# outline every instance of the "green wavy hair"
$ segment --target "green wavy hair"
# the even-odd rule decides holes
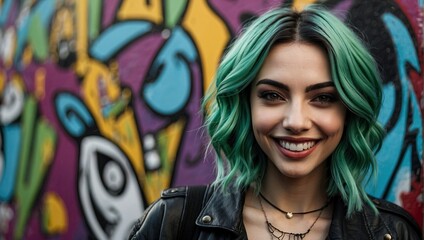
[[[341,141],[330,157],[329,168],[331,175],[327,190],[329,196],[340,195],[348,207],[348,215],[357,210],[361,210],[364,202],[375,208],[365,192],[363,185],[370,171],[374,177],[376,173],[375,151],[379,148],[385,132],[376,120],[380,109],[382,96],[381,83],[375,61],[359,39],[345,24],[332,14],[318,6],[310,6],[299,12],[286,8],[274,9],[260,16],[249,25],[232,44],[224,56],[217,70],[213,83],[205,95],[203,103],[203,110],[205,114],[205,126],[210,137],[210,143],[216,152],[217,162],[217,177],[214,183],[225,188],[231,184],[243,189],[254,183],[259,187],[266,170],[267,158],[257,143],[252,131],[250,109],[250,85],[257,75],[272,46],[279,43],[300,42],[313,44],[325,50],[329,59],[332,80],[343,102],[348,109],[345,124],[345,129]]]

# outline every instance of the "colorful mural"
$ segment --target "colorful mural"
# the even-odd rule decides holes
[[[0,0],[0,239],[124,239],[132,225],[146,207],[158,197],[162,189],[172,186],[210,183],[214,175],[213,159],[206,154],[207,138],[202,128],[200,101],[226,48],[245,22],[273,6],[288,4],[299,9],[316,1],[250,0],[152,0],[148,1],[132,0]],[[379,118],[388,132],[381,150],[378,154],[379,172],[376,183],[368,188],[370,193],[397,203],[407,209],[422,226],[422,143],[424,103],[423,73],[424,65],[423,24],[424,4],[422,0],[367,1],[351,0],[328,0],[325,5],[355,29],[367,43],[382,70],[384,87],[384,105]]]

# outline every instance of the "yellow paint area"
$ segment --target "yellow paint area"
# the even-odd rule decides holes
[[[88,54],[88,1],[79,0],[75,1],[76,7],[76,24],[77,28],[76,33],[76,45],[77,59],[75,67],[76,73],[79,75],[85,75],[85,74],[90,66],[90,61]]]
[[[45,86],[46,72],[44,68],[38,68],[35,73],[35,95],[38,100],[40,100],[44,98],[45,96]]]
[[[47,192],[45,195],[43,205],[42,220],[43,228],[49,235],[58,234],[63,234],[67,232],[68,226],[68,216],[66,206],[60,196],[53,192]]]
[[[4,91],[6,83],[6,77],[7,79],[5,71],[2,69],[0,69],[0,95],[2,95]]]
[[[190,1],[182,24],[193,38],[198,49],[202,64],[203,70],[203,75],[204,89],[205,91],[211,82],[223,52],[230,38],[228,30],[223,20],[212,11],[206,0],[196,0],[194,1]]]
[[[70,8],[66,7],[67,8],[61,8],[57,13],[57,18],[56,16],[57,21],[56,25],[56,29],[60,34],[63,38],[69,39],[73,37],[74,35],[75,28],[74,23],[74,14]]]
[[[119,146],[127,155],[135,170],[140,180],[144,178],[145,172],[143,161],[142,149],[139,136],[137,127],[132,109],[128,108],[119,118],[118,120],[113,120],[105,121],[105,130],[101,132],[103,132],[105,136],[109,137],[115,141]],[[109,125],[109,127],[106,126]]]
[[[91,60],[86,74],[81,85],[82,97],[87,106],[94,118],[99,128],[101,134],[106,138],[113,140],[127,155],[140,179],[144,179],[145,171],[142,156],[142,149],[138,132],[137,124],[135,121],[133,110],[127,106],[129,99],[124,100],[131,97],[131,91],[128,89],[121,89],[119,80],[115,79],[109,68],[97,61]],[[121,106],[111,115],[106,114],[105,111],[117,105],[118,104],[127,103]]]
[[[53,57],[58,58],[56,55],[57,53],[57,49],[58,45],[61,40],[70,40],[75,38],[75,30],[76,32],[74,13],[69,7],[58,6],[58,9],[55,16],[52,21],[52,25],[50,33],[50,37],[49,41],[50,51]]]
[[[316,2],[316,0],[294,0],[293,5],[293,9],[295,9],[299,11],[304,10],[302,9],[306,7],[306,6]]]
[[[53,159],[53,156],[55,152],[55,145],[56,147],[55,139],[51,138],[46,138],[43,143],[41,153],[42,162],[43,168],[47,168],[51,163]]]
[[[14,75],[13,73],[11,84],[13,84],[14,88],[15,88],[21,91],[22,92],[24,92],[26,88],[22,78],[20,74],[15,73]]]
[[[137,0],[124,0],[117,14],[117,18],[120,20],[133,19],[142,19],[150,21],[158,25],[163,22],[162,9],[162,1],[160,0],[143,1]]]
[[[28,45],[28,46],[24,48],[22,55],[22,60],[23,66],[27,66],[32,62],[33,58],[33,51],[30,45]]]
[[[177,121],[169,125],[169,126],[158,132],[157,136],[158,146],[158,150],[160,155],[162,166],[160,170],[148,173],[146,177],[146,181],[143,187],[145,194],[148,203],[151,203],[159,197],[162,190],[170,187],[170,180],[172,179],[172,175],[179,147],[180,147],[182,135],[186,124],[186,120],[181,118]]]

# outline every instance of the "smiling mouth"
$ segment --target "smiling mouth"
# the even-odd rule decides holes
[[[297,152],[305,151],[310,149],[316,145],[317,141],[308,141],[301,143],[295,143],[287,141],[281,140],[280,139],[279,144],[282,148],[292,151]]]

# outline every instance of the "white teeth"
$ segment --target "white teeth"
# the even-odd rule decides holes
[[[315,144],[315,142],[313,141],[311,141],[303,143],[292,143],[285,141],[280,141],[280,144],[282,147],[291,151],[298,151],[298,152],[307,150],[314,146]]]

